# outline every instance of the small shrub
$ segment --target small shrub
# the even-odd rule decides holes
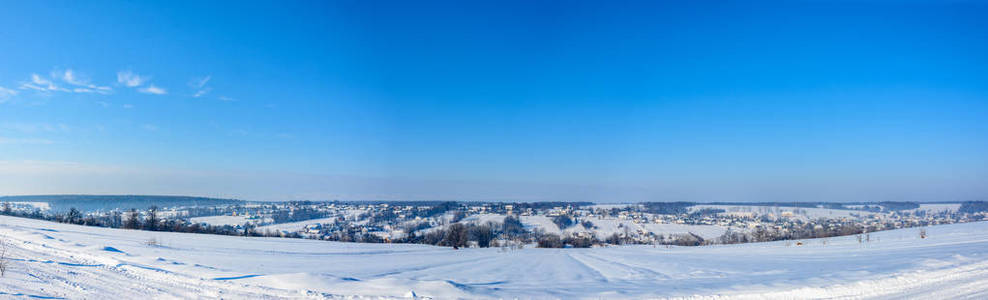
[[[555,234],[546,234],[539,237],[537,243],[537,247],[542,248],[563,248],[563,243],[559,236]]]
[[[584,228],[589,230],[591,229],[595,229],[598,227],[591,222],[592,221],[587,220],[583,220],[581,223],[581,224]]]
[[[592,238],[571,236],[564,239],[563,242],[564,244],[572,246],[574,248],[589,248],[594,244]]]

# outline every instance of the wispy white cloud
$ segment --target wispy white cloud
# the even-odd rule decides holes
[[[54,83],[48,79],[44,78],[37,74],[32,74],[31,77],[31,82],[38,85],[45,86],[46,86],[50,89],[54,89]]]
[[[31,74],[29,81],[22,82],[19,88],[26,90],[33,90],[43,94],[49,94],[53,92],[80,93],[87,93],[110,94],[113,89],[107,86],[101,86],[90,83],[89,80],[70,69],[62,71],[54,71],[50,73],[50,77],[46,77],[35,73]],[[71,87],[64,87],[55,81],[59,80],[69,85]]]
[[[123,104],[122,107],[126,109],[130,109],[134,107],[132,104]]]
[[[3,103],[7,101],[11,98],[17,95],[18,93],[16,90],[10,89],[4,87],[0,87],[0,103]]]
[[[48,91],[46,88],[38,86],[32,83],[21,83],[20,88],[21,89],[28,89],[35,90],[41,92],[46,92]]]
[[[150,76],[142,75],[137,74],[129,70],[126,70],[117,72],[117,81],[125,86],[133,88],[138,88],[137,91],[142,93],[160,95],[167,94],[167,90],[149,83],[151,78]],[[147,83],[147,86],[141,87],[141,86]]]
[[[138,89],[139,92],[150,94],[160,95],[167,94],[167,91],[164,89],[151,84],[144,88]]]
[[[158,126],[151,124],[145,124],[140,127],[143,129],[149,131],[156,131],[160,128]]]
[[[189,85],[195,88],[204,88],[211,78],[211,74],[203,77],[194,79],[193,80]]]
[[[30,75],[30,81],[21,83],[20,89],[29,89],[44,93],[49,93],[55,91],[68,92],[72,92],[68,89],[64,88],[57,85],[51,80],[35,73]]]
[[[211,91],[211,88],[207,88],[209,87],[202,89],[196,91],[196,92],[193,96],[193,97],[198,98],[205,95],[206,94]]]
[[[51,71],[48,76],[32,73],[28,80],[19,83],[18,90],[32,90],[46,96],[56,92],[110,95],[115,90],[111,87],[95,84],[85,75],[72,69]],[[151,76],[141,75],[129,70],[117,71],[117,82],[124,86],[133,88],[142,93],[157,95],[163,95],[168,94],[168,89],[150,83]],[[188,84],[197,89],[193,97],[200,97],[212,90],[207,85],[212,76],[206,76],[193,80]],[[5,102],[19,93],[17,90],[0,87],[0,103]]]
[[[80,80],[75,73],[71,69],[67,69],[61,75],[64,81],[71,84],[78,85],[86,85],[89,83],[82,80]]]
[[[207,85],[211,78],[210,74],[206,76],[192,79],[188,84],[195,92],[192,97],[198,98],[205,95],[213,89]]]
[[[122,84],[128,87],[137,87],[142,85],[149,80],[150,80],[150,76],[142,76],[135,73],[129,70],[124,71],[119,71],[117,74],[117,81]]]
[[[225,96],[222,96],[218,97],[219,100],[229,102],[236,101],[236,99],[229,97]]]
[[[72,91],[78,93],[92,93],[109,94],[113,90],[108,86],[99,86],[91,83],[89,79],[79,74],[71,69],[65,69],[67,70],[56,72],[52,72],[52,78],[59,78],[63,81],[71,85],[78,86],[78,88],[73,88]]]

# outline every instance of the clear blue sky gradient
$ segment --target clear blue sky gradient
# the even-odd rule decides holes
[[[148,193],[238,197],[257,200],[334,199],[584,200],[595,201],[847,201],[892,200],[950,201],[988,199],[988,3],[960,1],[815,1],[682,3],[690,1],[516,1],[465,2],[375,1],[225,2],[217,1],[5,1],[0,10],[0,152],[0,194],[73,193]],[[61,87],[74,87],[60,76],[67,69],[90,84],[112,88],[107,94],[33,90],[26,87],[34,73]],[[116,79],[122,70],[151,78],[140,86],[130,88]],[[165,90],[165,95],[139,92],[151,84]],[[209,79],[201,88],[192,82],[207,75]]]

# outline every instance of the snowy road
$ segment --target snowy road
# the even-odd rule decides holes
[[[808,240],[802,246],[784,242],[691,248],[638,246],[585,249],[466,249],[462,250],[416,245],[354,244],[292,239],[235,237],[95,228],[0,216],[0,233],[7,243],[11,266],[0,282],[0,298],[132,299],[141,298],[218,299],[315,299],[345,297],[404,297],[413,295],[426,298],[674,298],[761,299],[796,298],[988,298],[988,222],[929,227],[929,238],[919,239],[916,228],[871,234],[871,242],[858,243],[855,237]],[[146,245],[153,238],[159,245]]]

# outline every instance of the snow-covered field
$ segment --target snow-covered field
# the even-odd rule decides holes
[[[624,228],[634,231],[639,230],[665,236],[671,235],[692,233],[700,236],[706,239],[712,239],[721,236],[727,231],[727,227],[712,225],[665,224],[647,223],[635,223],[630,220],[622,220],[610,218],[606,219],[589,219],[597,227],[594,231],[601,237],[606,237],[616,233],[620,234],[624,232]]]
[[[220,216],[215,216],[197,217],[191,218],[190,221],[194,223],[205,223],[211,225],[219,226],[228,225],[233,226],[242,225],[250,221],[244,216],[218,215]]]
[[[520,222],[531,230],[534,229],[540,229],[547,233],[560,234],[566,234],[584,231],[588,232],[592,231],[602,238],[615,234],[620,234],[625,232],[625,228],[633,232],[639,231],[652,233],[665,236],[669,235],[693,233],[699,235],[704,238],[715,238],[724,234],[728,228],[723,226],[709,225],[660,224],[652,223],[636,223],[631,220],[623,220],[609,217],[603,218],[596,218],[582,219],[592,222],[596,228],[592,230],[585,229],[581,224],[577,224],[562,231],[553,221],[550,217],[539,215],[537,216],[520,216]],[[501,222],[503,222],[503,216],[501,216]]]
[[[294,232],[302,230],[308,225],[319,224],[330,224],[335,223],[338,217],[331,217],[329,218],[325,218],[308,220],[296,222],[285,223],[275,224],[258,227],[257,230],[260,232],[269,232],[267,231],[278,232],[283,231],[290,232]]]
[[[306,299],[359,297],[484,298],[615,298],[672,297],[699,298],[911,298],[940,299],[988,297],[988,222],[928,227],[929,238],[919,239],[916,228],[871,234],[871,242],[859,243],[854,236],[804,241],[802,247],[789,242],[700,247],[629,246],[583,249],[453,249],[418,245],[340,243],[299,239],[255,238],[123,230],[61,224],[0,216],[0,234],[8,245],[7,256],[11,265],[0,283],[0,298],[137,299],[143,298]],[[147,245],[152,238],[158,245]]]

